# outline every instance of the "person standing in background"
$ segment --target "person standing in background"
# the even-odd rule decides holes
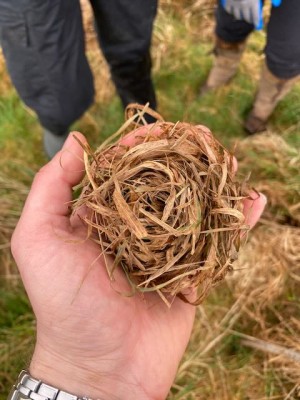
[[[267,41],[265,49],[265,58],[256,95],[252,109],[246,119],[244,127],[250,135],[265,130],[268,119],[278,103],[293,87],[300,77],[300,0],[272,0],[271,13],[267,28]],[[229,82],[236,73],[245,47],[247,38],[254,29],[261,29],[263,25],[262,17],[263,5],[262,0],[219,0],[216,15],[216,39],[214,51],[215,60],[206,82],[200,91],[200,95],[224,85]]]
[[[37,0],[0,0],[0,41],[10,77],[19,95],[26,105],[36,112],[43,130],[43,139],[45,152],[51,158],[60,150],[69,132],[69,128],[87,109],[92,104],[94,97],[93,77],[85,54],[84,35],[81,10],[79,0],[55,0],[51,1]],[[144,104],[149,102],[151,109],[156,109],[156,98],[151,77],[151,61],[150,50],[153,24],[157,9],[157,0],[109,0],[90,0],[93,11],[100,46],[110,68],[111,76],[124,107],[133,102]]]

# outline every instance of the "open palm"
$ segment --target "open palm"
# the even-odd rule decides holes
[[[12,240],[12,249],[37,320],[37,342],[29,370],[33,376],[55,386],[80,396],[105,399],[165,399],[174,379],[179,362],[188,343],[194,319],[195,308],[176,299],[169,310],[155,293],[142,296],[125,297],[124,293],[130,292],[129,286],[121,271],[116,274],[116,281],[111,283],[108,278],[104,260],[99,254],[99,247],[86,239],[86,229],[78,218],[70,218],[68,204],[72,196],[72,187],[79,182],[83,174],[82,149],[70,134],[60,153],[37,174]],[[258,197],[252,215],[257,220],[264,206],[264,202]]]

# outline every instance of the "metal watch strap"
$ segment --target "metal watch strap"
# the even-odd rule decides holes
[[[80,398],[75,395],[69,393],[58,389],[32,377],[30,375],[27,371],[23,370],[20,374],[16,383],[13,387],[9,395],[8,400],[72,400],[90,400],[85,397]]]

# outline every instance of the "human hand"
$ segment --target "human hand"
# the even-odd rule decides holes
[[[177,368],[189,340],[196,309],[176,298],[170,309],[153,293],[126,298],[113,289],[107,275],[103,256],[99,257],[99,248],[94,242],[86,240],[86,228],[78,218],[69,216],[68,202],[72,200],[72,187],[80,181],[83,175],[82,149],[70,134],[61,151],[37,174],[12,239],[12,251],[18,266],[37,320],[37,340],[30,368],[31,375],[61,389],[80,396],[110,399],[138,399],[165,398],[175,377]],[[260,216],[265,204],[265,197],[257,196],[255,200],[247,200],[244,207],[248,223],[253,226]],[[123,293],[129,291],[128,282],[121,271],[116,271],[116,289]],[[123,142],[129,145],[134,145],[136,134],[127,137]],[[76,132],[77,137],[84,142],[84,137]],[[106,256],[108,263],[113,261]]]
[[[228,13],[233,15],[237,20],[243,20],[254,25],[257,30],[263,29],[263,5],[262,0],[221,0],[221,4]],[[281,5],[282,0],[272,0],[272,6],[277,7]]]
[[[232,15],[238,20],[243,20],[249,23],[254,25],[257,30],[262,29],[263,25],[263,15],[262,11],[263,9],[263,5],[262,0],[221,0],[222,5],[227,12]]]

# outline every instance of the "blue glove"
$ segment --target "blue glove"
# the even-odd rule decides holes
[[[262,0],[221,0],[221,4],[228,13],[233,15],[237,20],[243,20],[254,25],[257,30],[263,29],[263,5]],[[276,7],[280,6],[282,0],[272,0],[272,5]]]

